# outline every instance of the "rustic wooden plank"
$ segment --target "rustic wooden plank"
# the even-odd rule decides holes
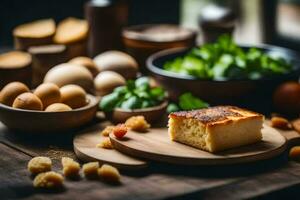
[[[191,167],[175,165],[167,165],[159,163],[153,163],[145,170],[132,172],[122,171],[123,176],[121,185],[114,186],[106,184],[100,181],[90,181],[83,178],[78,181],[65,180],[65,189],[53,192],[37,190],[33,188],[28,172],[26,170],[26,165],[31,156],[25,154],[16,150],[20,148],[22,152],[27,150],[38,155],[48,155],[54,159],[54,170],[58,171],[62,169],[59,160],[63,155],[74,156],[72,149],[71,138],[66,138],[62,142],[60,138],[55,138],[51,141],[46,140],[46,144],[42,144],[38,145],[39,140],[33,142],[34,138],[17,138],[11,133],[4,129],[0,129],[0,137],[2,141],[12,143],[14,149],[2,143],[0,145],[0,176],[1,180],[0,189],[1,199],[100,199],[98,198],[111,200],[124,199],[136,199],[140,200],[157,199],[194,199],[198,197],[205,198],[226,198],[253,197],[260,196],[284,189],[299,184],[300,168],[299,164],[291,162],[287,164],[286,155],[271,160],[244,165],[205,167]]]

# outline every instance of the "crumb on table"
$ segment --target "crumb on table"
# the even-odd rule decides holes
[[[282,117],[274,116],[276,117],[272,117],[271,120],[271,125],[272,127],[286,130],[291,128],[291,126],[288,120]]]
[[[62,157],[61,161],[63,168],[63,174],[67,177],[75,177],[79,175],[80,168],[80,164],[72,159],[73,158],[66,157]]]
[[[98,176],[98,172],[99,164],[98,162],[90,162],[85,164],[84,163],[83,168],[82,166],[84,176],[88,178],[94,178]]]
[[[105,138],[103,139],[102,139],[100,143],[96,145],[96,147],[108,149],[113,149],[113,146],[109,138]]]
[[[108,126],[103,130],[101,131],[101,135],[105,136],[106,137],[110,136],[109,135],[113,130],[115,126]]]
[[[33,182],[33,186],[35,187],[42,188],[57,188],[62,186],[63,184],[64,179],[62,175],[58,173],[51,171],[47,172],[46,172],[38,174],[35,178]]]
[[[295,146],[290,149],[289,154],[290,159],[295,160],[296,160],[300,161],[300,146]]]
[[[31,159],[28,163],[27,167],[29,171],[33,174],[36,174],[48,171],[50,171],[52,167],[52,162],[50,158],[48,157],[38,156],[40,157],[35,157]]]
[[[98,169],[98,174],[100,178],[107,182],[114,183],[119,183],[121,177],[119,172],[118,169],[110,165],[106,164],[105,164],[101,166],[102,167]]]

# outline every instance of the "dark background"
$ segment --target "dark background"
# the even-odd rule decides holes
[[[57,22],[67,17],[74,16],[72,17],[84,18],[84,10],[83,8],[84,4],[88,0],[0,0],[0,46],[8,46],[12,45],[12,31],[15,26],[38,19],[47,18],[52,18]],[[145,23],[179,23],[179,0],[129,0],[129,25]]]

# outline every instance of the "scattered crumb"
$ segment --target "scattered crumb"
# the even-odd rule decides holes
[[[33,182],[33,186],[35,187],[42,188],[54,188],[61,187],[63,184],[64,179],[62,175],[58,173],[51,171],[50,172],[46,172],[38,174],[35,178]]]
[[[288,120],[282,117],[272,117],[271,120],[271,126],[277,128],[286,130],[291,128],[291,126]]]
[[[289,154],[290,159],[294,160],[298,160],[299,162],[300,158],[300,146],[295,146],[291,148]]]
[[[28,163],[27,167],[29,171],[33,174],[36,174],[44,172],[50,171],[52,167],[52,162],[50,158],[49,157],[45,157],[39,156],[41,157],[35,157],[31,159]]]
[[[84,163],[83,168],[82,166],[84,176],[88,178],[94,178],[98,176],[98,172],[99,164],[98,162],[90,162],[85,164]]]
[[[128,129],[125,124],[118,124],[113,130],[113,134],[114,134],[116,138],[120,139],[124,137],[128,130]]]
[[[105,181],[112,183],[119,183],[121,177],[119,172],[118,169],[110,165],[106,164],[105,164],[101,166],[102,167],[98,169],[98,174],[100,177],[101,178]]]
[[[67,177],[75,177],[79,175],[80,167],[79,163],[75,161],[71,158],[67,157],[62,157],[61,161],[63,168],[63,174]]]
[[[293,128],[299,133],[300,133],[300,119],[297,119],[293,121],[292,124]]]
[[[97,143],[97,147],[108,149],[113,149],[112,143],[111,142],[109,138],[104,138],[98,145]]]
[[[111,132],[112,132],[115,127],[116,126],[108,126],[103,130],[102,129],[101,134],[106,137],[108,137]]]
[[[145,132],[150,128],[150,124],[145,120],[144,116],[133,116],[126,120],[125,125],[129,128],[134,131],[141,132]]]

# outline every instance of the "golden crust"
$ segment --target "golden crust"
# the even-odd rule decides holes
[[[258,113],[244,109],[239,108],[234,106],[218,106],[214,107],[211,107],[206,109],[202,109],[189,111],[182,111],[171,113],[168,118],[176,118],[180,117],[185,118],[191,118],[195,119],[204,124],[208,126],[211,126],[217,124],[221,124],[219,123],[225,124],[229,123],[233,121],[237,121],[241,119],[248,118],[263,118],[264,116]]]

